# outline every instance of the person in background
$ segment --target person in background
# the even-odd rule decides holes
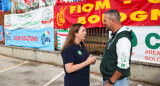
[[[120,20],[120,15],[118,11],[114,9],[113,9],[106,11],[104,14],[104,23],[103,23],[106,27],[106,29],[112,31],[111,37],[108,42],[106,47],[105,50],[100,66],[100,70],[102,74],[103,78],[103,82],[104,86],[129,86],[129,81],[128,77],[130,74],[131,55],[132,51],[132,45],[131,41],[132,37],[131,33],[132,31],[128,28],[126,26],[122,26]]]
[[[64,86],[89,86],[90,82],[89,80],[90,74],[90,64],[94,64],[96,61],[96,57],[92,57],[92,55],[89,55],[83,43],[84,40],[86,35],[86,30],[81,23],[77,23],[70,26],[69,32],[65,41],[63,45],[61,50],[61,54],[63,59],[63,63],[65,72],[64,82]]]

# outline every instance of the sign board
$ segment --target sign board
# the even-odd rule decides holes
[[[12,30],[22,28],[32,29],[37,28],[53,27],[53,6],[49,6],[47,7],[41,8],[34,10],[33,11],[21,14],[15,14],[5,15],[5,17],[4,22],[5,20],[4,28],[8,30]]]
[[[102,22],[103,22],[104,14],[107,10],[114,9],[118,10],[120,12],[121,20],[121,21],[123,25],[132,26],[153,26],[160,25],[159,19],[160,15],[160,1],[158,0],[118,0],[86,0],[84,1],[75,2],[69,3],[65,3],[59,4],[54,7],[54,28],[69,28],[72,24],[77,23],[81,23],[83,24],[85,28],[101,27],[105,27]]]
[[[5,45],[11,45],[24,47],[31,48],[35,48],[39,49],[48,50],[54,51],[54,34],[53,30],[54,32],[53,28],[49,27],[51,28],[32,29],[23,29],[9,30],[5,30]]]
[[[141,27],[128,27],[132,29],[134,35],[133,36],[133,41],[132,39],[133,46],[132,44],[133,48],[133,52],[132,50],[133,55],[132,56],[132,60],[140,61],[145,62],[155,63],[160,64],[160,26],[145,26]]]
[[[133,32],[132,33],[133,37],[132,42],[132,48],[133,46],[131,60],[144,62],[155,63],[160,64],[160,26],[126,26],[131,29],[132,29]],[[108,33],[111,34],[111,31]]]

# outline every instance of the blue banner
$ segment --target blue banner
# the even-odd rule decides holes
[[[45,50],[49,50],[54,51],[54,29],[50,27],[46,28],[36,29],[25,29],[9,30],[5,30],[5,45],[12,45],[24,47],[31,48],[36,48]]]
[[[3,35],[3,27],[4,26],[0,25],[0,41],[2,41]]]
[[[12,2],[11,4],[10,0],[0,0],[0,10],[5,11],[5,12],[10,10],[11,6],[12,8]]]

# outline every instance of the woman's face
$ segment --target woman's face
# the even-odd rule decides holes
[[[86,30],[82,25],[79,29],[78,33],[75,33],[75,37],[76,36],[78,40],[83,41],[84,40],[87,33],[86,34]]]

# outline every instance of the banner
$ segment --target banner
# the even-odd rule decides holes
[[[3,27],[4,26],[0,25],[0,41],[2,41],[3,37]]]
[[[123,25],[132,26],[147,26],[160,25],[160,1],[158,0],[85,0],[87,1],[82,1],[70,3],[62,3],[54,7],[54,27],[57,28],[68,28],[74,23],[80,23],[84,24],[84,27],[87,28],[100,27],[104,27],[103,23],[104,12],[111,9],[115,9],[119,11],[121,16],[121,21]]]
[[[10,0],[4,0],[0,1],[0,10],[5,11],[3,12],[9,11],[12,6],[12,2],[11,4]]]
[[[130,27],[128,28],[132,29],[133,33],[133,37],[132,42],[133,49],[131,59],[137,61],[147,62],[160,64],[160,26],[143,26],[141,27]]]
[[[11,11],[12,14],[16,13],[15,4],[13,0],[12,0],[12,4]]]
[[[48,6],[53,4],[53,0],[44,0],[46,5]]]
[[[45,2],[42,1],[44,0],[39,0],[39,7],[41,7],[45,6]]]
[[[29,0],[24,0],[24,1],[27,5],[31,6],[31,1]]]
[[[57,35],[58,45],[58,49],[62,49],[62,47],[65,41],[69,31],[67,30],[57,30]]]
[[[53,27],[53,6],[49,6],[47,7],[41,8],[34,10],[33,11],[21,14],[15,14],[5,15],[5,20],[4,18],[5,23],[4,26],[5,24],[4,28],[8,30],[12,30],[20,28],[26,28],[31,29],[38,28]]]
[[[38,2],[40,1],[36,0],[14,0],[15,3],[18,3],[18,8],[21,9],[30,9],[32,7],[37,7],[38,6]]]
[[[54,34],[53,30],[54,32],[53,28],[42,28],[40,29],[25,29],[9,30],[5,30],[5,45],[12,45],[24,47],[31,48],[36,48],[45,50],[49,50],[53,51],[54,49]]]

